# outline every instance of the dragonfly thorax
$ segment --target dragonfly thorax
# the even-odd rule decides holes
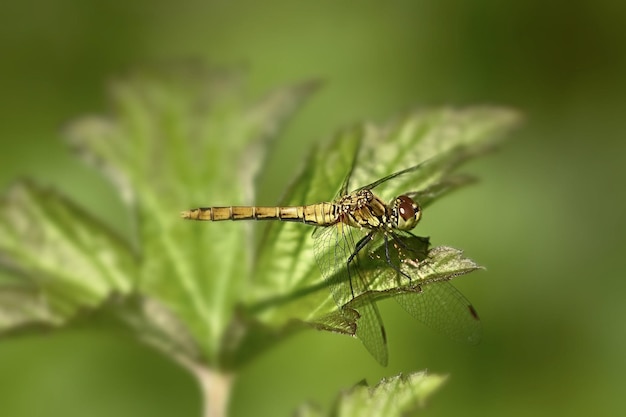
[[[373,194],[370,189],[361,189],[356,192],[343,196],[336,204],[339,215],[338,221],[342,222],[354,227],[373,229],[384,228],[391,233],[393,229],[404,230],[410,230],[414,228],[418,222],[421,216],[421,210],[418,204],[412,199],[405,194],[395,198],[390,204],[387,204],[378,197]]]
[[[421,217],[421,210],[417,202],[405,195],[401,195],[394,200],[392,204],[392,209],[390,217],[390,220],[392,227],[402,230],[412,230],[417,224]]]

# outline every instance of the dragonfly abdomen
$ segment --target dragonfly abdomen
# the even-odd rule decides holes
[[[252,206],[205,207],[182,212],[180,216],[185,219],[207,221],[242,220],[276,220],[296,222],[300,222],[313,225],[324,226],[336,223],[338,218],[338,211],[337,206],[331,203],[321,203],[305,206],[268,207]]]

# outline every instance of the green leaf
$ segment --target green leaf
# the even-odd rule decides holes
[[[133,295],[124,299],[118,299],[114,298],[103,307],[102,312],[114,318],[131,330],[133,336],[156,348],[190,369],[199,368],[205,366],[202,353],[199,349],[198,344],[185,324],[157,299],[142,295]]]
[[[406,170],[407,172],[393,181],[387,182],[380,190],[376,188],[376,192],[384,201],[389,201],[399,195],[424,190],[448,179],[449,175],[461,164],[492,149],[505,137],[506,133],[520,122],[520,114],[510,109],[498,107],[471,107],[464,109],[445,108],[425,109],[412,112],[401,118],[380,127],[372,125],[367,126],[362,148],[359,153],[350,185],[353,190],[399,171]]]
[[[339,403],[336,407],[336,415],[341,417],[356,416],[401,416],[423,405],[427,398],[445,381],[445,377],[434,375],[428,375],[425,371],[405,376],[401,375],[383,380],[371,389],[364,385],[355,387],[352,391],[347,393],[342,396]]]
[[[38,328],[44,326],[53,326],[62,324],[64,320],[63,316],[54,312],[50,308],[41,292],[34,286],[30,287],[23,285],[5,285],[0,288],[0,335],[5,335],[14,332],[24,331],[33,328]]]
[[[278,89],[255,101],[246,95],[242,73],[210,71],[200,67],[183,66],[164,71],[140,71],[110,84],[111,114],[84,117],[71,124],[65,132],[68,146],[113,183],[127,208],[132,225],[125,240],[62,194],[29,181],[17,183],[0,201],[0,267],[12,277],[0,281],[0,336],[64,325],[99,313],[186,366],[200,380],[209,408],[216,395],[222,399],[216,407],[226,407],[223,392],[242,365],[285,338],[308,327],[358,337],[380,362],[386,364],[388,355],[381,319],[374,303],[384,298],[395,298],[412,316],[456,339],[474,343],[480,338],[480,324],[474,308],[447,281],[480,268],[456,249],[443,246],[431,248],[427,239],[403,233],[410,255],[399,259],[398,251],[389,255],[387,246],[376,240],[357,257],[368,283],[363,291],[336,303],[314,259],[312,228],[304,224],[272,222],[263,228],[247,223],[202,224],[180,220],[179,211],[199,206],[254,205],[257,177],[264,167],[270,145],[285,124],[316,89],[318,82],[307,82]],[[472,182],[472,178],[455,172],[460,164],[491,149],[519,117],[508,109],[482,107],[459,110],[446,108],[417,111],[384,125],[362,124],[343,129],[329,142],[315,147],[281,201],[284,206],[332,202],[338,195],[367,186],[388,202],[400,194],[408,194],[426,208],[442,196]],[[422,373],[391,378],[372,388],[358,386],[338,398],[331,416],[400,415],[417,407],[444,379]],[[322,415],[318,410],[302,407],[300,415]],[[397,268],[388,268],[381,260],[393,261]],[[264,230],[259,240],[254,237],[254,230]],[[222,388],[215,388],[213,381],[222,379]],[[338,279],[347,275],[333,269]]]
[[[304,83],[276,91],[253,103],[244,96],[240,79],[228,75],[194,78],[190,83],[180,83],[180,74],[171,81],[143,74],[134,80],[114,84],[112,94],[116,113],[113,118],[99,121],[94,129],[92,119],[79,120],[70,130],[70,142],[88,161],[93,161],[114,180],[136,213],[142,260],[140,267],[139,292],[158,300],[186,325],[209,363],[216,362],[220,354],[221,342],[234,316],[235,307],[245,296],[253,251],[250,225],[207,226],[182,222],[176,214],[187,205],[204,204],[210,199],[216,204],[251,204],[254,200],[254,184],[270,141],[298,107],[316,89],[317,83]]]
[[[19,277],[19,281],[3,284],[0,288],[0,310],[3,317],[0,321],[0,333],[13,330],[17,327],[31,324],[60,325],[76,315],[79,311],[99,307],[113,294],[126,295],[134,289],[136,273],[136,256],[127,244],[102,224],[66,198],[52,190],[41,188],[29,182],[15,184],[0,203],[0,267]]]
[[[253,296],[253,300],[278,299],[277,305],[295,298],[299,298],[299,306],[295,306],[296,310],[312,314],[306,321],[312,321],[314,317],[328,313],[336,308],[324,283],[320,281],[320,275],[313,254],[313,241],[310,235],[312,231],[300,224],[289,223],[279,224],[275,223],[267,226],[257,251],[258,257],[255,267],[258,274]],[[336,196],[349,169],[353,165],[364,135],[363,126],[355,126],[341,130],[329,143],[312,150],[300,173],[288,189],[280,203],[282,205],[300,205],[332,200]],[[279,324],[292,317],[294,313],[282,311],[277,314],[266,314],[265,319]],[[302,294],[308,294],[307,300],[300,299]]]
[[[384,416],[388,417],[403,416],[423,406],[428,398],[444,383],[446,377],[437,375],[430,375],[425,372],[417,372],[407,375],[400,375],[383,380],[374,387],[370,387],[364,382],[343,393],[338,397],[329,413],[323,413],[319,408],[306,404],[299,408],[295,414],[298,417],[319,417],[323,416],[344,417],[351,417]]]
[[[407,284],[405,276],[400,276],[390,268],[380,268],[377,262],[365,263],[362,268],[373,271],[369,276],[371,279],[370,290],[353,298],[345,307],[359,310],[360,306],[385,298],[392,297],[412,316],[428,326],[458,341],[475,344],[480,341],[482,330],[477,312],[468,300],[447,281],[482,268],[473,261],[463,256],[462,251],[450,247],[440,246],[428,250],[420,262],[406,262],[401,264],[401,271],[412,278]],[[415,238],[409,241],[412,247],[426,250],[428,242]],[[380,247],[375,251],[375,256],[383,256],[384,248]]]
[[[300,174],[286,193],[283,205],[311,204],[334,199],[343,183],[349,191],[374,183],[374,193],[389,201],[401,194],[410,194],[425,208],[444,195],[473,182],[473,177],[453,172],[464,162],[492,149],[519,120],[519,115],[512,110],[492,107],[480,107],[458,110],[449,108],[420,110],[383,126],[367,124],[343,130],[328,145],[315,148]],[[460,251],[443,247],[431,249],[426,245],[415,259],[426,260],[417,269],[405,264],[411,275],[418,275],[419,280],[408,285],[388,268],[380,269],[381,263],[370,263],[370,268],[385,271],[369,281],[370,290],[358,296],[339,311],[319,273],[313,255],[313,242],[309,228],[300,224],[275,224],[268,225],[258,252],[254,299],[251,309],[262,320],[271,325],[280,326],[295,318],[319,328],[358,336],[359,307],[386,297],[395,297],[413,315],[454,338],[476,342],[480,336],[479,323],[472,308],[453,288],[444,290],[444,300],[434,294],[438,291],[426,287],[431,283],[449,280],[480,267],[464,257]],[[460,322],[449,326],[440,323],[444,318],[434,319],[411,308],[416,303],[421,309],[439,305],[439,310]],[[456,311],[445,311],[445,301],[463,299],[454,303]],[[385,259],[380,245],[372,250],[374,258]],[[387,354],[374,347],[381,359]],[[361,325],[373,326],[369,319]],[[344,184],[344,179],[349,174],[349,183]],[[381,177],[387,181],[379,184]]]
[[[312,228],[303,224],[274,222],[263,227],[246,223],[202,224],[182,221],[177,213],[191,207],[254,204],[257,177],[263,168],[271,142],[319,83],[307,82],[279,89],[255,101],[246,96],[242,74],[179,66],[168,71],[140,71],[110,84],[111,115],[86,116],[71,124],[66,131],[68,146],[112,181],[129,211],[132,226],[127,242],[59,193],[28,183],[19,184],[3,199],[0,215],[0,264],[17,278],[0,283],[0,333],[41,325],[60,327],[87,310],[99,309],[119,319],[139,337],[180,360],[231,371],[293,333],[309,327],[361,337],[378,323],[364,319],[364,308],[385,297],[394,297],[414,316],[457,338],[474,338],[473,333],[443,326],[422,311],[432,305],[415,299],[450,301],[452,290],[438,294],[428,286],[469,272],[479,267],[453,248],[424,246],[421,255],[401,267],[412,279],[410,283],[380,269],[380,264],[363,262],[371,280],[369,289],[338,307],[321,275],[313,256]],[[359,124],[342,130],[329,142],[314,148],[281,203],[295,205],[332,201],[339,193],[374,183],[376,194],[389,198],[407,192],[426,207],[440,197],[471,182],[471,178],[453,172],[463,162],[490,149],[517,118],[513,111],[497,108],[458,109],[419,110],[386,125]],[[455,317],[464,305],[461,295],[455,309],[444,313]],[[372,247],[373,255],[383,257],[381,245]],[[377,356],[384,363],[387,353],[384,345]],[[259,240],[253,236],[254,230],[264,230]]]
[[[319,82],[305,82],[274,91],[259,99],[250,99],[245,92],[242,74],[184,66],[154,71],[137,71],[128,78],[112,82],[109,89],[112,115],[84,116],[65,130],[68,145],[84,160],[103,173],[116,187],[132,218],[131,242],[126,242],[114,235],[109,229],[53,190],[44,190],[32,183],[20,184],[3,200],[0,227],[0,255],[3,267],[15,277],[0,286],[0,331],[5,332],[34,324],[63,325],[87,309],[100,308],[115,316],[132,329],[137,336],[185,362],[196,361],[218,367],[220,359],[247,356],[223,350],[236,348],[232,336],[239,320],[236,316],[237,305],[245,301],[254,250],[251,225],[229,225],[228,230],[185,223],[177,215],[183,207],[206,202],[209,197],[219,204],[253,203],[256,178],[262,167],[270,144],[293,114],[318,87]],[[274,336],[276,329],[269,329],[267,339]]]

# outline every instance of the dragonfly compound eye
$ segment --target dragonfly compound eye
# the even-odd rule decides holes
[[[397,197],[395,204],[395,207],[397,219],[397,228],[403,230],[409,230],[415,227],[421,216],[421,211],[419,205],[409,197],[405,195]]]

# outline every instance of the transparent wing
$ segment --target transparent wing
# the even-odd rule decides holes
[[[428,326],[455,340],[472,344],[476,344],[481,340],[482,327],[476,311],[471,304],[456,288],[446,281],[440,281],[420,286],[423,292],[405,293],[394,296],[394,298],[408,313]]]
[[[431,201],[455,189],[466,185],[472,182],[470,178],[466,176],[450,174],[465,159],[470,158],[459,149],[456,153],[452,152],[436,156],[411,167],[393,173],[359,188],[372,190],[383,184],[385,185],[376,191],[379,196],[386,200],[401,194],[407,194],[415,198],[423,207],[429,205]],[[417,186],[418,191],[411,191]]]
[[[354,297],[369,292],[369,287],[360,265],[359,256],[355,256],[348,266],[348,260],[353,254],[358,243],[365,235],[359,230],[339,222],[335,225],[316,230],[314,234],[315,242],[315,257],[324,278],[328,284],[334,299],[340,309],[352,309],[358,312],[356,336],[360,339],[368,351],[383,365],[387,364],[388,356],[385,333],[380,314],[374,302],[361,297],[358,303],[352,302]]]
[[[465,162],[492,149],[506,131],[513,127],[520,116],[508,109],[491,107],[475,107],[465,109],[444,108],[427,110],[418,110],[392,122],[382,128],[371,126],[367,130],[351,180],[352,187],[357,188],[367,184],[364,188],[371,188],[385,183],[384,187],[377,188],[377,195],[386,202],[405,192],[424,189],[442,180]],[[420,164],[414,165],[419,161],[425,161]]]
[[[384,295],[393,297],[408,313],[429,327],[442,333],[455,340],[474,344],[479,342],[482,332],[480,320],[476,311],[468,300],[448,282],[462,272],[458,270],[453,273],[439,268],[431,262],[428,239],[416,236],[406,232],[398,232],[387,236],[387,244],[383,239],[374,250],[364,266],[370,281],[370,287],[379,292],[379,296]]]
[[[451,175],[434,183],[429,186],[418,191],[411,192],[407,192],[404,194],[418,202],[423,209],[427,207],[437,199],[457,189],[473,183],[477,180],[474,177],[466,175]]]

